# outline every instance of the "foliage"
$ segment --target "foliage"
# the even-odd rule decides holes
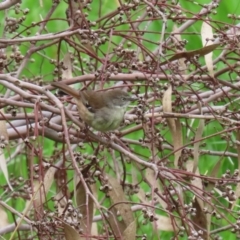
[[[0,182],[1,204],[0,235],[7,239],[169,239],[236,239],[240,237],[239,208],[240,187],[239,182],[240,155],[239,104],[239,26],[240,4],[234,0],[224,1],[217,0],[209,1],[174,0],[156,1],[139,0],[119,1],[100,0],[32,1],[7,0],[0,3],[1,30],[0,47],[0,73],[1,94],[0,130],[1,136]],[[96,90],[119,88],[124,89],[138,100],[129,106],[121,127],[112,132],[100,133],[86,125],[79,117],[75,104],[71,97],[57,94],[55,87],[50,84],[54,81],[59,81],[81,90],[89,89]]]

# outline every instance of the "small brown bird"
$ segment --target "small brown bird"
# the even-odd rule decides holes
[[[78,108],[79,114],[83,121],[87,123],[90,126],[99,131],[104,132],[116,129],[120,124],[123,120],[125,111],[127,107],[130,102],[137,99],[130,97],[128,93],[122,90],[116,89],[111,90],[102,92],[98,92],[90,90],[81,91],[77,91],[74,89],[63,83],[55,82],[51,85],[60,89],[64,92],[74,97],[76,104]]]

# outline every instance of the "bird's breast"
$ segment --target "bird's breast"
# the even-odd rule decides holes
[[[95,112],[94,120],[92,122],[91,126],[97,130],[102,131],[108,131],[116,129],[121,123],[123,119],[125,110],[125,108],[117,107],[119,108],[110,108],[106,107],[100,109]]]

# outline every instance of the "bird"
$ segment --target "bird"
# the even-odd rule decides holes
[[[123,120],[126,109],[130,102],[131,102],[137,99],[130,96],[126,91],[119,89],[113,89],[106,91],[96,91],[90,90],[78,91],[61,82],[53,82],[51,85],[60,89],[64,92],[73,97],[77,106],[79,114],[82,120],[97,131],[105,132],[117,129]]]

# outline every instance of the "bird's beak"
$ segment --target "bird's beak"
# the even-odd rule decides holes
[[[135,97],[130,97],[127,99],[131,102],[135,101],[139,98]]]

